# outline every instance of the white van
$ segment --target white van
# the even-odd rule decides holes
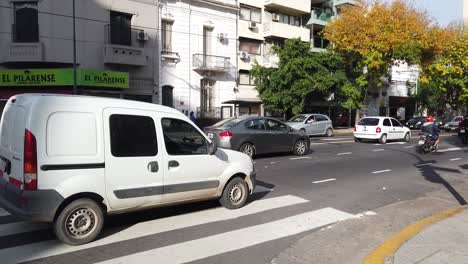
[[[233,209],[243,206],[255,187],[255,174],[252,160],[245,154],[225,149],[218,149],[186,116],[174,109],[158,105],[124,100],[82,96],[23,94],[10,98],[4,110],[0,125],[0,205],[11,213],[29,220],[52,222],[56,236],[65,243],[76,245],[87,243],[95,239],[102,229],[105,215],[120,213],[178,203],[218,198],[223,206]]]

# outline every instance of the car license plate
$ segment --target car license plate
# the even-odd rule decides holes
[[[207,135],[209,139],[212,139],[214,136],[214,134],[212,133],[208,133]]]
[[[418,143],[418,145],[422,145],[426,142],[423,140],[419,140]]]
[[[459,131],[461,132],[459,133],[465,133],[465,130],[463,129]]]

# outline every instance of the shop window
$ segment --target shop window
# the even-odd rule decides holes
[[[38,42],[39,40],[38,10],[37,2],[14,2],[14,9],[13,42]]]

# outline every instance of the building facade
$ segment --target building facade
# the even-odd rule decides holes
[[[0,101],[3,105],[11,95],[30,92],[57,93],[71,94],[75,82],[79,94],[83,94],[130,99],[158,103],[160,99],[158,87],[158,63],[159,57],[158,36],[159,16],[158,1],[150,0],[82,0],[76,1],[74,17],[72,0],[33,0],[29,1],[7,0],[0,8],[0,75]],[[73,77],[74,43],[76,44],[76,82]],[[75,42],[73,40],[73,20],[76,28]]]
[[[198,118],[218,119],[234,116],[234,101],[236,96],[237,64],[237,24],[239,8],[237,0],[161,0],[160,5],[160,26],[161,44],[160,77],[161,103],[175,108],[187,114],[194,111]]]

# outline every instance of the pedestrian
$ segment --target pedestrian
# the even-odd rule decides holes
[[[190,112],[190,117],[189,115],[190,120],[194,123],[196,122],[196,118],[193,111]]]

